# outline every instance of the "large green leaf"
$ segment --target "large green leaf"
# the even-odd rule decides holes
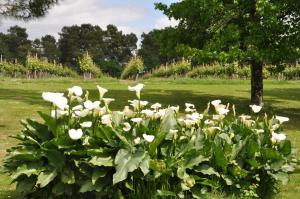
[[[227,165],[227,161],[225,157],[221,147],[219,145],[213,144],[214,156],[214,158],[216,165],[224,170],[225,170]]]
[[[36,175],[36,176],[38,175],[40,171],[36,168],[32,167],[31,168],[29,167],[25,164],[24,164],[20,166],[19,166],[15,172],[14,172],[12,176],[11,174],[11,177],[13,181],[17,179],[18,177],[22,175],[27,175],[25,176],[30,177],[32,175]]]
[[[157,148],[166,137],[170,130],[171,129],[175,129],[177,122],[175,117],[175,113],[174,111],[169,109],[166,113],[162,120],[161,125],[159,129],[159,132],[155,135],[155,139],[154,140],[150,145],[149,153],[151,157],[154,155]]]
[[[113,184],[115,184],[124,180],[127,178],[128,172],[132,172],[137,169],[140,165],[140,164],[145,157],[146,153],[144,151],[140,150],[135,151],[135,153],[132,153],[128,150],[124,149],[120,149],[117,154],[115,158],[116,172],[113,176]]]
[[[24,194],[32,192],[36,183],[36,178],[32,177],[28,178],[27,177],[19,180],[18,181],[16,185],[16,191],[20,193],[23,193]]]
[[[110,156],[95,156],[88,162],[95,166],[104,166],[109,167],[113,166],[113,158]]]
[[[63,183],[68,184],[74,184],[75,182],[75,175],[73,170],[72,172],[72,170],[68,168],[64,168],[63,172],[61,174],[61,179]]]
[[[102,168],[96,167],[93,172],[92,177],[92,184],[95,185],[96,181],[101,178],[105,177],[105,176],[107,172],[108,171],[104,168]]]
[[[59,150],[54,149],[50,149],[43,152],[45,153],[45,157],[49,160],[50,165],[51,165],[58,169],[58,170],[62,170],[62,169],[65,165],[66,158],[65,157]]]
[[[27,128],[27,129],[30,133],[34,135],[39,139],[44,142],[45,141],[49,140],[53,137],[51,133],[51,132],[48,131],[48,127],[45,125],[40,123],[33,120],[27,119],[28,120],[24,121],[21,122],[24,127]]]
[[[47,171],[41,172],[39,176],[38,177],[37,183],[35,184],[40,185],[38,186],[42,188],[48,185],[57,175],[57,171],[55,170],[51,171]]]
[[[176,194],[173,192],[165,190],[157,190],[157,196],[166,197],[167,196],[171,196],[176,197]]]
[[[217,171],[216,172],[214,168],[209,165],[202,165],[197,167],[196,166],[195,171],[196,171],[206,175],[215,175],[219,177],[220,177],[220,175]]]
[[[185,168],[189,168],[191,169],[195,166],[199,165],[201,163],[207,161],[209,161],[209,158],[207,158],[202,155],[203,153],[203,152],[195,150],[192,150],[190,151],[184,155],[184,159],[183,159],[182,163]]]

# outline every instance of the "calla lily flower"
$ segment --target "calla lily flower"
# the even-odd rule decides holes
[[[81,129],[76,129],[78,130],[74,129],[70,129],[68,132],[71,139],[76,140],[78,140],[82,137],[83,133]]]
[[[261,106],[253,105],[249,105],[250,108],[251,106],[252,111],[255,113],[261,112],[259,111],[263,108]]]
[[[195,108],[195,105],[190,103],[185,103],[186,108]]]
[[[73,94],[79,97],[83,94],[83,91],[81,87],[77,86],[73,86],[73,87],[68,89],[69,93],[69,95],[73,95]]]
[[[140,143],[141,142],[141,138],[139,137],[138,137],[134,139],[134,144],[136,144],[136,145]]]
[[[125,122],[124,125],[123,130],[127,132],[130,131],[131,127],[131,125],[127,122]]]
[[[83,128],[90,128],[92,126],[92,122],[90,121],[86,122],[84,122],[79,125]]]
[[[280,134],[273,132],[272,133],[272,138],[271,139],[273,143],[276,142],[280,142],[286,139],[286,135],[283,133],[278,133]]]
[[[221,100],[213,100],[211,103],[212,105],[216,107],[217,106],[221,103]]]
[[[99,92],[100,100],[102,100],[102,99],[104,95],[104,94],[108,92],[108,90],[98,85],[97,84],[97,88]]]
[[[155,136],[151,135],[143,134],[143,138],[148,142],[150,143],[154,141],[153,140],[155,139]]]
[[[97,101],[93,102],[89,100],[88,100],[84,102],[84,107],[89,110],[92,110],[98,108],[100,104],[100,101]]]
[[[143,119],[141,118],[132,118],[131,121],[136,123],[139,124],[141,123]]]
[[[141,113],[146,115],[147,117],[152,118],[154,115],[155,114],[154,111],[147,109],[143,110],[142,109]]]
[[[111,127],[112,126],[111,122],[111,118],[112,118],[110,114],[106,114],[108,115],[103,115],[101,118],[102,125],[103,124]]]
[[[56,110],[52,110],[51,113],[51,117],[54,118],[58,119],[64,116],[69,114],[69,112],[67,111],[62,110],[58,109]]]
[[[112,98],[103,98],[103,100],[106,106],[109,106],[110,103],[116,100]]]
[[[226,115],[229,111],[228,109],[221,107],[217,107],[216,110],[218,113],[218,114],[222,115]]]
[[[156,110],[162,107],[163,106],[159,103],[156,103],[152,105],[151,108]]]
[[[288,122],[289,120],[289,118],[288,117],[276,116],[275,115],[275,119],[278,120],[281,125],[283,122]]]
[[[90,112],[90,110],[86,109],[85,109],[81,111],[75,111],[75,115],[77,115],[79,117],[83,118],[87,116]]]
[[[133,87],[129,86],[128,85],[128,90],[131,91],[135,91],[136,93],[137,98],[140,99],[140,93],[144,86],[144,84],[139,83],[139,84]]]
[[[63,93],[57,93],[47,92],[43,92],[42,96],[45,101],[47,101],[51,102],[57,107],[62,110],[64,110],[67,106],[68,102],[67,98],[65,98]]]

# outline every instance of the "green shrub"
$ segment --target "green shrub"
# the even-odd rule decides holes
[[[18,76],[23,75],[27,73],[27,70],[23,65],[19,64],[15,64],[4,61],[1,61],[0,64],[0,73],[4,75],[5,76],[15,77]]]
[[[142,73],[144,69],[144,65],[143,61],[141,57],[133,57],[125,67],[121,75],[121,79],[132,79],[137,78],[138,74]]]
[[[163,66],[163,65],[157,68],[152,71],[151,76],[156,77],[162,77],[179,76],[184,76],[187,72],[191,70],[191,65],[190,61],[186,60],[183,59],[183,60],[176,62],[173,63],[169,65]]]
[[[286,67],[282,73],[285,78],[286,79],[290,80],[295,79],[300,79],[300,65],[298,65],[296,66]]]
[[[26,67],[32,75],[36,78],[40,77],[55,76],[69,77],[73,77],[77,76],[77,73],[69,68],[58,65],[53,63],[49,63],[48,61],[42,60],[36,57],[32,56],[28,55],[30,56],[27,56]]]
[[[91,56],[90,56],[87,51],[79,61],[80,68],[83,73],[84,73],[85,78],[88,73],[89,77],[90,79],[91,77],[92,76],[97,77],[101,77],[103,75],[101,70],[95,65]]]
[[[239,198],[250,197],[263,198],[276,191],[277,183],[288,183],[288,174],[293,173],[295,167],[298,163],[290,142],[283,133],[282,123],[289,119],[282,117],[269,117],[265,114],[261,117],[244,115],[236,116],[234,107],[222,105],[220,100],[216,100],[208,104],[207,109],[201,114],[197,112],[193,104],[186,103],[185,115],[178,114],[179,107],[162,108],[158,103],[148,106],[148,102],[140,100],[140,93],[144,85],[140,84],[134,87],[129,87],[129,91],[136,91],[138,99],[130,102],[133,109],[125,107],[123,111],[113,111],[109,110],[109,103],[114,100],[102,97],[108,90],[99,87],[99,101],[92,102],[88,100],[88,94],[84,94],[80,87],[69,88],[67,98],[61,93],[43,93],[43,98],[53,103],[51,114],[39,113],[44,122],[40,123],[30,119],[22,122],[24,129],[15,138],[19,140],[18,145],[9,149],[3,165],[4,171],[10,175],[21,197],[37,199],[58,198],[127,198],[131,199],[142,198],[148,199],[161,198],[201,198],[210,192],[219,192],[231,195],[235,195]],[[262,107],[252,106],[253,112],[259,112]]]

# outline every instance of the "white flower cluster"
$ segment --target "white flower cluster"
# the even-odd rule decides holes
[[[137,99],[128,101],[132,109],[128,106],[124,107],[123,111],[110,111],[109,106],[115,99],[103,97],[109,90],[97,85],[99,93],[99,101],[93,101],[89,100],[89,94],[87,90],[84,97],[82,87],[76,86],[68,89],[67,97],[62,93],[57,93],[45,92],[42,94],[43,100],[53,103],[53,109],[51,112],[51,116],[56,119],[68,119],[68,133],[70,138],[74,140],[78,140],[82,138],[87,130],[96,126],[103,125],[110,128],[116,129],[120,129],[125,133],[132,133],[133,137],[132,143],[138,144],[143,141],[150,143],[155,140],[155,136],[145,132],[141,132],[137,134],[136,129],[142,125],[146,125],[151,121],[161,121],[169,110],[179,115],[179,106],[170,106],[164,109],[160,103],[156,103],[149,106],[149,101],[141,101],[141,92],[144,87],[143,83],[132,87],[128,85],[128,90],[136,93]],[[203,131],[208,133],[212,133],[216,131],[222,131],[223,127],[223,120],[230,111],[229,106],[221,103],[221,100],[214,100],[208,104],[207,110],[202,113],[198,113],[194,104],[189,103],[185,103],[185,115],[177,119],[178,129],[171,129],[167,137],[173,139],[178,139],[178,132],[189,132],[190,134],[181,133],[180,139],[184,139],[188,136],[192,136],[193,132],[196,128],[201,126]],[[285,133],[279,132],[281,123],[289,121],[287,117],[276,116],[273,120],[273,125],[271,131],[271,140],[274,145],[286,139]],[[256,122],[248,115],[242,115],[237,118],[242,124],[253,129],[257,133],[263,133],[265,130],[253,128]],[[263,107],[255,105],[249,105],[254,113],[259,113]],[[213,115],[208,114],[211,104],[215,111]],[[235,109],[232,105],[232,110],[235,117]],[[84,140],[85,145],[89,143],[86,140],[87,135]],[[230,138],[234,137],[231,132]]]

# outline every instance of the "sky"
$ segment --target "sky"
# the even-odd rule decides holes
[[[114,24],[125,33],[135,33],[139,37],[144,32],[148,32],[155,28],[162,28],[176,25],[176,20],[170,20],[159,11],[154,9],[154,3],[158,1],[164,3],[169,4],[179,0],[64,0],[50,9],[47,15],[41,18],[27,22],[8,19],[1,19],[0,24],[0,31],[5,32],[11,26],[18,25],[26,28],[30,39],[40,38],[42,35],[49,34],[59,38],[58,34],[63,26],[79,25],[84,23],[88,23],[99,26],[104,29],[109,24]]]

